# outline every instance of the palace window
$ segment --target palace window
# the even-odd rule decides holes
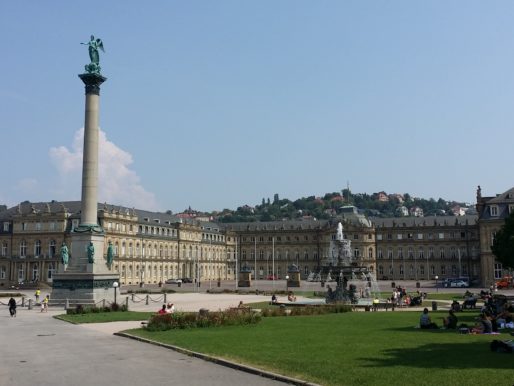
[[[497,279],[501,279],[502,277],[502,273],[503,269],[502,268],[502,264],[500,263],[495,263],[494,266],[494,278]]]
[[[56,253],[56,244],[55,240],[51,240],[49,244],[49,257],[53,257]]]
[[[445,257],[445,253],[444,248],[440,248],[440,252],[439,255],[441,259],[444,259]]]
[[[496,205],[492,205],[491,207],[490,205],[490,215],[495,217],[498,216],[498,207]]]
[[[393,252],[392,248],[389,248],[388,251],[388,259],[393,259]]]
[[[1,255],[4,257],[7,256],[7,250],[8,246],[7,242],[3,242],[2,245]]]
[[[419,259],[423,259],[424,257],[424,252],[423,248],[420,247],[418,251],[418,257]]]
[[[373,258],[373,248],[371,247],[369,247],[368,252],[368,258],[371,259]]]
[[[9,222],[4,222],[3,225],[3,230],[4,232],[8,232],[9,230]]]
[[[413,259],[414,258],[414,254],[413,249],[409,247],[408,252],[408,257],[409,259]]]
[[[4,266],[0,266],[0,279],[5,279],[6,277],[6,267]]]
[[[403,249],[404,248],[400,247],[398,249],[398,257],[399,259],[403,259],[404,258],[403,253]]]
[[[26,257],[27,249],[27,245],[25,240],[22,240],[20,243],[20,257]]]
[[[39,280],[39,270],[38,265],[36,262],[32,267],[32,275],[31,280],[35,281],[38,280]]]
[[[53,262],[49,262],[48,264],[47,279],[52,279],[53,275],[55,271],[55,263]]]
[[[35,257],[37,257],[41,255],[41,242],[40,240],[36,240],[34,247],[34,253]]]
[[[383,270],[384,272],[383,268],[382,264],[381,266],[380,264],[378,267],[379,274],[382,275],[383,275]]]
[[[383,254],[382,249],[379,248],[378,251],[378,259],[383,259]]]

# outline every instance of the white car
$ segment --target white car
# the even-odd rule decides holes
[[[462,280],[456,280],[458,281],[454,281],[450,282],[450,287],[459,288],[464,288],[469,287],[469,284],[466,282]]]
[[[177,284],[182,283],[182,280],[180,279],[169,279],[164,282],[167,284]]]

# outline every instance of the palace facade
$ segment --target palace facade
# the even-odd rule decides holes
[[[338,222],[342,222],[345,238],[350,239],[355,264],[375,272],[378,280],[433,280],[436,276],[441,279],[449,277],[468,277],[483,285],[487,285],[506,274],[502,266],[495,261],[490,249],[495,232],[503,225],[505,217],[514,212],[514,188],[496,197],[482,197],[480,188],[477,192],[477,215],[457,216],[378,218],[367,218],[350,207],[337,218],[330,220],[301,220],[223,224],[179,218],[170,214],[145,211],[103,204],[98,204],[98,221],[106,233],[104,258],[110,241],[114,248],[114,268],[120,275],[121,284],[159,283],[171,278],[189,278],[204,281],[234,280],[237,272],[244,268],[252,269],[252,277],[284,279],[291,264],[297,265],[304,280],[331,261]],[[23,282],[52,282],[52,276],[60,267],[60,246],[64,243],[70,246],[72,230],[80,224],[80,201],[33,203],[26,201],[13,208],[0,207],[0,288]]]

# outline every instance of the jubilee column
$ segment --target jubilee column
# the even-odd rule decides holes
[[[88,45],[91,63],[85,66],[85,73],[78,75],[85,85],[85,112],[82,177],[81,212],[80,225],[72,230],[71,245],[71,255],[65,259],[58,273],[53,276],[53,301],[59,302],[67,300],[71,303],[95,303],[103,299],[112,301],[114,297],[113,283],[119,282],[119,275],[113,272],[112,259],[106,258],[105,249],[105,233],[98,221],[98,189],[99,129],[98,125],[99,119],[100,86],[108,79],[100,74],[99,57],[99,50],[104,50],[102,41],[91,36],[91,40],[87,43],[81,43]]]

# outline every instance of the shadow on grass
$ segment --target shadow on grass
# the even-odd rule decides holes
[[[376,367],[381,366],[386,367],[403,366],[416,368],[431,369],[512,369],[514,357],[513,354],[498,353],[490,351],[489,346],[493,339],[502,339],[491,335],[490,341],[476,341],[461,343],[431,343],[411,348],[397,348],[385,350],[381,352],[387,358],[360,358],[358,360],[368,362],[362,367]]]

